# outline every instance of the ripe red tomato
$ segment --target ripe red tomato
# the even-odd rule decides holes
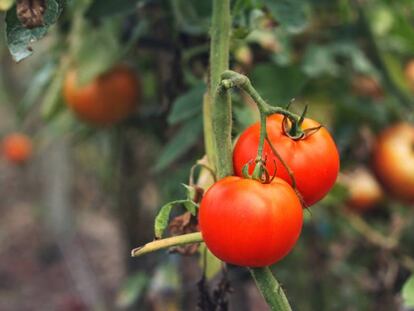
[[[352,209],[356,211],[364,212],[373,208],[383,199],[383,192],[381,187],[379,183],[373,175],[365,167],[359,167],[351,171],[348,171],[343,174],[340,179],[345,186],[348,190],[349,194],[347,201],[347,205]]]
[[[15,164],[23,164],[28,160],[32,153],[32,144],[30,138],[23,134],[19,133],[12,133],[7,136],[3,139],[2,146],[2,150],[4,155],[7,160]]]
[[[329,132],[323,127],[316,132],[303,139],[294,140],[284,134],[283,127],[283,116],[274,114],[267,118],[267,131],[269,139],[274,147],[293,172],[295,177],[297,188],[306,204],[309,206],[322,199],[335,183],[339,169],[339,155],[335,144]],[[235,146],[233,153],[233,162],[236,175],[242,176],[242,170],[245,164],[255,160],[257,153],[260,130],[260,123],[256,123],[247,129],[242,133]],[[268,143],[265,141],[263,156],[267,158],[266,167],[271,175],[275,174],[289,183],[291,182],[288,172],[272,151]],[[318,122],[305,118],[302,127],[306,129],[319,126]],[[250,173],[253,171],[254,163],[250,164]]]
[[[108,72],[100,76],[85,86],[79,86],[76,71],[70,71],[65,78],[64,87],[64,96],[68,105],[77,115],[81,119],[96,125],[110,125],[118,122],[125,118],[133,112],[136,106],[139,95],[139,84],[136,75],[128,68],[124,66],[117,66]]]
[[[410,202],[414,200],[414,126],[407,123],[399,123],[389,128],[384,130],[379,136],[377,140],[374,152],[374,165],[375,171],[382,182],[390,192],[399,198]]]
[[[288,254],[295,244],[300,234],[303,221],[303,214],[301,204],[293,189],[283,180],[276,178],[267,185],[255,180],[231,176],[218,181],[207,191],[202,200],[199,212],[199,225],[204,241],[212,253],[223,261],[236,265],[254,267],[268,266],[278,261]]]

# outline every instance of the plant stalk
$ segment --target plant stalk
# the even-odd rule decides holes
[[[231,111],[231,100],[227,90],[219,88],[222,73],[228,69],[229,63],[230,34],[231,28],[230,0],[213,0],[213,6],[211,32],[210,59],[210,79],[208,95],[209,95],[209,105],[205,105],[205,109],[204,113],[212,118],[203,121],[210,123],[211,127],[207,124],[204,126],[213,130],[209,132],[205,131],[205,141],[213,141],[213,152],[207,155],[209,160],[214,163],[216,174],[219,179],[232,174],[233,173],[232,162],[232,151],[231,130],[232,126]],[[213,135],[212,140],[209,135]]]
[[[260,268],[249,269],[258,287],[272,311],[291,311],[291,308],[286,296],[282,288],[276,279],[273,275],[269,267],[264,267]]]

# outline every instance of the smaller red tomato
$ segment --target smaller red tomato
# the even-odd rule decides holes
[[[351,171],[348,171],[341,175],[340,180],[347,188],[349,192],[349,196],[347,202],[348,206],[353,209],[359,211],[363,212],[373,208],[383,199],[383,193],[382,189],[380,185],[376,179],[365,167],[359,167]]]
[[[204,240],[207,246],[213,254],[223,261],[239,266],[260,267],[270,265],[278,261],[288,254],[296,243],[301,231],[303,219],[302,206],[293,189],[283,179],[275,178],[270,184],[263,184],[259,181],[232,176],[224,178],[216,183],[207,191],[202,200],[199,213],[199,225]]]
[[[4,155],[7,160],[15,164],[22,164],[26,162],[32,153],[32,144],[30,138],[23,134],[19,133],[12,133],[4,138],[2,144],[2,150]]]
[[[266,129],[268,137],[273,146],[287,165],[292,171],[295,178],[297,188],[307,206],[311,206],[323,198],[329,191],[335,183],[339,170],[339,155],[334,141],[327,129],[323,127],[302,139],[294,140],[285,133],[283,126],[284,116],[277,114],[267,117]],[[252,173],[254,168],[254,160],[256,159],[260,134],[260,123],[258,122],[246,129],[240,136],[233,150],[233,163],[235,175],[239,176],[243,176],[243,166],[250,163],[248,172]],[[292,182],[289,173],[266,141],[263,150],[263,156],[266,160],[266,167],[271,175],[275,175],[290,183]],[[302,125],[303,130],[307,130],[319,127],[319,123],[306,117]]]

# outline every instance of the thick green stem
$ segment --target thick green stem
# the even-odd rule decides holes
[[[205,105],[205,114],[210,114],[212,119],[204,121],[212,124],[213,132],[205,132],[205,136],[206,141],[213,140],[213,153],[207,154],[209,159],[214,165],[218,179],[233,174],[232,161],[232,153],[231,130],[232,126],[231,117],[231,101],[227,89],[219,88],[221,77],[221,73],[228,69],[229,63],[230,34],[231,28],[230,0],[213,0],[213,7],[211,33],[210,62],[209,105]],[[209,135],[213,135],[212,140]]]
[[[291,311],[291,308],[287,298],[282,288],[276,279],[273,275],[269,267],[262,268],[249,269],[257,285],[269,306],[272,311]]]

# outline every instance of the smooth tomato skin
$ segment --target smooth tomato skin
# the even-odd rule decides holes
[[[375,171],[379,178],[387,189],[398,198],[404,201],[410,202],[414,202],[414,126],[408,123],[398,123],[391,127],[386,129],[378,136],[374,151],[374,158],[373,160]]]
[[[225,262],[240,266],[257,267],[268,266],[278,261],[288,254],[296,243],[301,231],[303,220],[303,213],[301,204],[293,189],[285,182],[277,177],[271,184],[263,184],[255,180],[231,176],[218,181],[207,191],[202,200],[199,212],[199,225],[204,240],[207,246],[214,255]]]
[[[64,82],[64,97],[68,106],[72,109],[79,118],[85,121],[93,124],[102,126],[114,124],[124,119],[134,111],[139,97],[139,82],[137,76],[126,66],[118,65],[108,72],[96,78],[88,84],[83,86],[78,85],[77,73],[73,70],[68,73]]]
[[[294,174],[298,190],[307,206],[311,206],[323,198],[329,191],[335,183],[339,170],[339,155],[336,145],[328,131],[323,127],[308,137],[296,141],[285,135],[282,126],[283,116],[276,114],[267,117],[267,130],[268,136],[273,145]],[[249,169],[250,173],[252,173],[257,152],[260,133],[260,123],[256,123],[244,131],[239,138],[234,148],[233,155],[233,162],[235,174],[242,177],[242,170],[245,164],[251,162]],[[281,178],[291,184],[291,179],[286,169],[273,153],[268,143],[266,141],[264,145],[263,156],[267,159],[266,166],[271,175],[276,174],[277,177]],[[319,126],[320,124],[306,117],[301,128],[306,129]]]
[[[12,133],[4,138],[2,144],[2,148],[3,154],[6,159],[12,163],[17,164],[24,164],[30,157],[32,153],[32,143],[29,137],[23,134],[19,133]]]

